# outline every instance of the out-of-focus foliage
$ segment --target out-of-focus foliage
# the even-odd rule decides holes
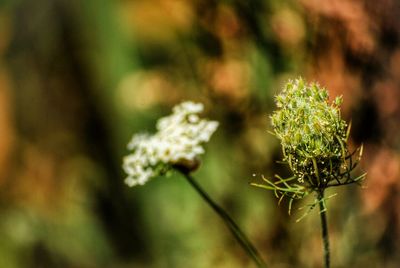
[[[0,3],[0,267],[253,267],[221,222],[179,175],[154,180],[142,187],[129,188],[124,185],[121,166],[127,143],[134,132],[154,131],[154,122],[182,100],[202,101],[205,105],[207,117],[219,121],[221,126],[207,147],[201,168],[194,174],[198,181],[236,219],[272,267],[318,267],[321,262],[321,245],[318,218],[314,214],[295,225],[295,217],[287,217],[287,203],[277,206],[272,193],[247,185],[255,180],[253,173],[269,175],[289,173],[284,167],[274,163],[282,157],[278,141],[266,131],[270,128],[268,116],[274,108],[273,97],[287,79],[303,75],[308,81],[316,80],[330,91],[330,96],[343,95],[342,111],[346,121],[352,120],[351,144],[355,148],[364,142],[364,158],[361,169],[369,173],[365,188],[331,189],[339,195],[328,201],[329,211],[328,218],[332,241],[332,262],[334,267],[397,267],[400,262],[400,214],[399,210],[400,172],[400,6],[395,0],[379,1],[312,0],[296,1],[250,0],[246,1],[120,0],[13,0]]]

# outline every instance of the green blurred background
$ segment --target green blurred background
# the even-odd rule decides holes
[[[310,81],[315,80],[328,88],[331,96],[344,95],[343,117],[352,122],[351,148],[364,144],[364,156],[360,170],[369,172],[364,188],[352,186],[329,190],[329,194],[339,193],[328,202],[333,267],[400,267],[400,3],[395,0],[376,1],[258,0],[95,0],[1,0],[0,5],[0,267],[80,267],[178,267],[254,267],[220,220],[181,176],[155,178],[145,186],[130,188],[123,184],[122,157],[128,153],[126,145],[134,132],[153,131],[157,119],[168,114],[173,106],[183,100],[201,101],[205,104],[207,117],[220,121],[220,127],[208,145],[201,167],[193,176],[237,221],[258,248],[270,267],[322,267],[322,251],[318,212],[314,211],[300,223],[294,222],[303,212],[295,210],[292,216],[287,215],[287,202],[278,206],[273,193],[249,186],[249,182],[260,180],[260,175],[287,174],[287,170],[274,162],[281,157],[278,141],[266,131],[270,128],[268,116],[274,108],[273,97],[287,79],[301,75]],[[296,209],[314,201],[310,198],[294,205]]]

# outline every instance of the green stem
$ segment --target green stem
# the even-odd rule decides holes
[[[262,268],[266,268],[267,266],[256,249],[247,238],[236,223],[233,220],[223,209],[214,202],[211,198],[189,174],[182,172],[187,180],[200,195],[210,206],[224,221],[227,226],[233,235],[242,247],[246,252],[253,260],[257,265],[257,267]]]
[[[327,220],[325,203],[324,202],[324,190],[321,190],[318,194],[318,200],[320,212],[321,225],[322,229],[322,235],[324,254],[324,266],[325,268],[329,268],[330,266],[330,253],[329,238]]]

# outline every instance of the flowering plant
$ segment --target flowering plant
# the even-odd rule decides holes
[[[231,232],[246,252],[260,268],[265,268],[266,265],[256,249],[229,215],[214,201],[211,198],[191,176],[190,172],[195,170],[199,165],[199,161],[198,156],[204,153],[203,144],[208,141],[219,125],[218,122],[199,118],[199,115],[203,110],[203,104],[188,101],[175,106],[171,115],[159,119],[157,123],[157,133],[152,135],[146,134],[135,134],[127,147],[133,152],[123,158],[123,168],[128,176],[124,181],[128,186],[143,185],[150,179],[155,176],[164,174],[172,168],[180,171],[190,184],[197,192],[225,223]]]
[[[324,246],[325,262],[325,267],[329,267],[330,263],[329,246],[326,215],[326,207],[324,193],[327,188],[355,183],[359,184],[364,179],[366,174],[353,178],[350,174],[358,164],[362,155],[362,146],[350,154],[347,146],[350,127],[341,117],[340,108],[342,97],[336,97],[332,104],[328,103],[328,91],[315,83],[308,84],[300,78],[286,84],[281,93],[277,95],[275,99],[278,109],[271,115],[271,122],[274,129],[273,134],[280,140],[283,154],[283,163],[288,165],[293,175],[285,179],[275,174],[276,181],[272,181],[262,177],[266,184],[251,183],[252,185],[274,191],[280,202],[285,197],[289,197],[289,215],[293,200],[303,198],[313,192],[316,192],[316,199],[309,209],[298,221],[308,214],[310,210],[319,205]],[[354,158],[357,152],[358,156]]]

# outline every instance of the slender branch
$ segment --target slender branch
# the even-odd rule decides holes
[[[332,187],[336,187],[340,186],[347,185],[355,183],[360,185],[362,184],[357,181],[347,181],[349,182],[337,183],[333,184],[329,184],[325,187],[327,188]]]
[[[191,176],[185,172],[181,172],[187,180],[200,195],[210,206],[221,218],[225,223],[233,235],[243,248],[246,252],[253,260],[257,265],[257,267],[262,268],[266,268],[267,266],[263,259],[261,257],[257,250],[248,239],[244,233],[243,233],[239,227],[227,213],[211,199],[211,198]]]
[[[356,178],[342,182],[339,181],[339,183],[329,184],[326,185],[326,188],[333,187],[334,187],[350,184],[356,183],[360,185],[363,180],[364,180],[367,173],[365,173],[361,175]]]
[[[329,238],[328,229],[326,213],[326,209],[324,199],[324,190],[321,190],[318,194],[318,200],[320,212],[321,225],[322,229],[322,235],[324,254],[324,266],[325,268],[329,268],[330,266],[330,257]]]

